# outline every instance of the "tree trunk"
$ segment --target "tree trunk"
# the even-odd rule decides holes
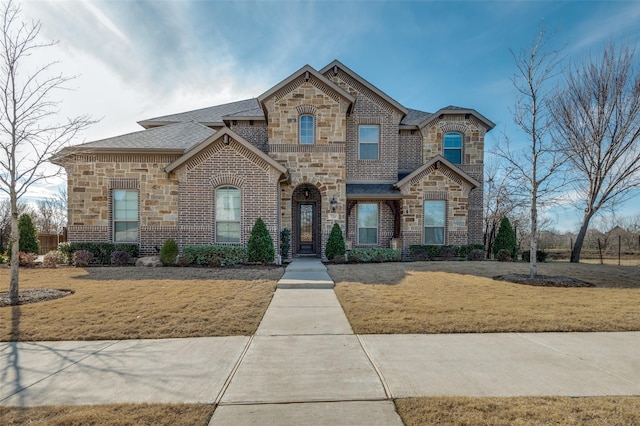
[[[19,285],[19,239],[18,218],[17,209],[12,211],[11,220],[11,235],[10,239],[11,245],[10,274],[10,280],[9,297],[11,305],[18,305]]]
[[[588,227],[591,219],[594,213],[585,213],[580,229],[576,237],[575,243],[571,252],[570,263],[579,263],[580,261],[581,252]]]
[[[529,271],[530,278],[535,278],[537,275],[537,198],[535,194],[536,193],[532,193],[531,202],[531,224],[530,247],[530,273]]]

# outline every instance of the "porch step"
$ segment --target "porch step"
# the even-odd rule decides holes
[[[277,284],[277,288],[286,289],[331,289],[335,286],[328,274],[326,268],[318,258],[296,258],[288,265],[283,276]]]

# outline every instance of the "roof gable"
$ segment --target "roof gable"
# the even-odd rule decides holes
[[[433,120],[438,118],[443,115],[447,114],[458,115],[469,115],[473,116],[477,119],[483,124],[487,127],[487,131],[489,131],[495,127],[495,123],[494,123],[475,110],[470,108],[460,107],[450,105],[446,107],[441,109],[434,113],[424,117],[420,123],[418,123],[418,127],[422,128],[429,124]]]
[[[409,114],[409,110],[375,86],[337,60],[335,60],[320,70],[323,75],[332,70],[335,72],[340,69],[371,91],[405,115]]]
[[[394,186],[400,188],[410,183],[412,180],[431,167],[438,169],[444,166],[468,183],[473,188],[480,187],[481,183],[467,174],[458,167],[441,156],[438,155],[433,158],[411,173],[396,183]]]
[[[205,140],[186,151],[184,155],[172,163],[165,167],[165,171],[168,173],[173,171],[193,158],[213,144],[219,141],[223,143],[228,143],[228,138],[231,138],[262,160],[281,173],[286,174],[288,169],[263,152],[247,141],[242,137],[230,129],[225,127],[214,134]]]
[[[262,105],[270,98],[278,92],[294,82],[303,75],[307,81],[312,77],[320,81],[325,86],[349,102],[349,106],[355,102],[355,98],[350,94],[329,80],[309,65],[306,65],[301,68],[262,94],[257,98],[259,103]],[[263,110],[266,111],[266,110],[263,106]]]

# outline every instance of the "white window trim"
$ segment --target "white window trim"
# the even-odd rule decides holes
[[[379,246],[379,238],[380,208],[378,203],[369,202],[367,203],[358,203],[357,208],[358,206],[358,215],[356,219],[357,237],[358,245],[369,246]],[[369,227],[363,226],[362,228],[359,224],[360,208],[363,205],[376,205],[376,227]],[[364,243],[360,241],[360,229],[376,229],[376,243]]]
[[[217,194],[218,190],[229,188],[236,189],[239,193],[240,205],[240,209],[239,220],[235,221],[223,220],[218,221],[214,215],[214,240],[216,244],[224,244],[233,245],[238,244],[242,242],[242,190],[236,186],[230,185],[222,185],[215,189],[214,194],[214,206],[216,214],[218,209],[217,202]],[[218,237],[217,233],[218,227],[218,223],[239,223],[239,235],[237,241],[218,241]]]
[[[314,145],[315,143],[316,137],[315,133],[316,129],[316,118],[314,115],[310,114],[303,114],[299,116],[298,121],[298,141],[300,145]],[[312,141],[310,142],[302,142],[302,127],[301,129],[302,123],[302,117],[306,117],[305,116],[311,117],[313,121],[312,134]]]
[[[443,246],[447,244],[447,216],[448,206],[446,200],[423,200],[423,214],[422,239],[423,244],[428,245],[432,245]],[[425,222],[426,210],[425,205],[429,202],[440,202],[444,203],[444,224],[442,227],[438,226],[437,227],[433,226],[426,226]],[[427,243],[425,240],[426,235],[425,230],[427,228],[443,228],[443,243],[439,244]]]
[[[446,156],[445,154],[445,150],[448,149],[459,149],[460,153],[460,163],[452,163],[458,165],[462,165],[464,162],[464,134],[454,131],[449,131],[451,132],[447,132],[443,135],[442,146],[442,156],[449,161]],[[455,134],[460,136],[460,140],[461,144],[460,148],[446,148],[445,145],[445,136],[448,134]]]
[[[112,222],[112,241],[115,243],[131,243],[135,244],[139,243],[140,237],[140,194],[139,190],[135,189],[112,189],[111,200],[112,204],[111,208]],[[136,199],[137,215],[136,220],[120,220],[116,219],[116,204],[115,195],[117,191],[128,192],[132,192],[136,194]],[[135,240],[116,240],[116,223],[134,223],[137,225],[136,238]]]
[[[380,148],[381,138],[380,125],[376,124],[358,124],[358,161],[380,161]],[[363,127],[373,127],[377,128],[378,132],[378,139],[377,143],[369,142],[360,142],[360,129]],[[373,159],[361,159],[361,147],[363,144],[368,145],[377,145],[377,158]]]

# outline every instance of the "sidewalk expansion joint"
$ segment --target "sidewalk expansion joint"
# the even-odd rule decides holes
[[[250,336],[250,337],[232,370],[226,380],[220,391],[215,399],[213,403],[214,406],[218,406],[224,394],[227,390],[230,384],[241,364],[244,359],[255,336],[255,335]]]
[[[356,334],[356,337],[367,358],[374,369],[382,385],[387,399],[392,400],[392,395],[390,389],[381,371],[374,361],[371,355],[363,341],[360,337],[360,335]]]
[[[216,405],[220,407],[225,406],[241,406],[264,405],[280,405],[303,404],[338,403],[343,402],[347,403],[352,402],[375,402],[392,400],[389,398],[357,398],[355,399],[325,399],[303,400],[279,401],[250,401],[228,402],[222,402]]]

